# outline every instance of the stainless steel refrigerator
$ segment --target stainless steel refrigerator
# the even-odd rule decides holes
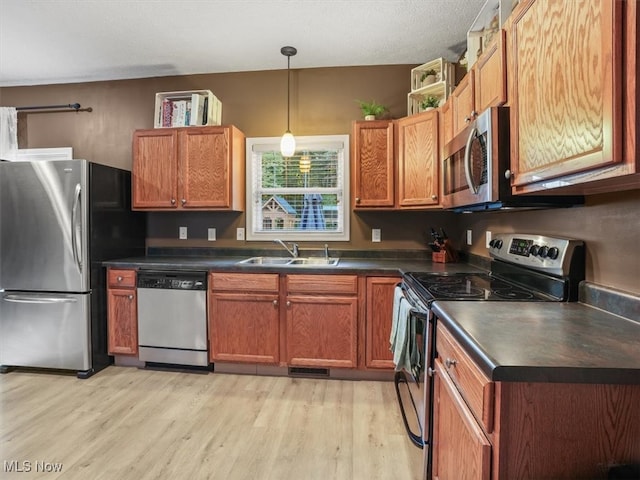
[[[82,160],[59,160],[52,161],[0,162],[0,372],[5,373],[13,367],[28,367],[77,371],[78,378],[86,378],[111,363],[107,350],[106,281],[103,260],[144,254],[145,216],[139,212],[132,212],[130,206],[130,172]]]

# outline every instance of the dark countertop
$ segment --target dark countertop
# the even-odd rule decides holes
[[[465,263],[432,263],[429,259],[419,258],[412,259],[408,258],[386,259],[382,258],[352,258],[340,257],[339,265],[330,267],[313,265],[296,266],[260,265],[238,265],[238,261],[245,260],[248,256],[236,257],[222,256],[218,257],[208,256],[152,256],[126,258],[106,261],[102,264],[108,267],[141,269],[150,270],[157,269],[162,270],[217,271],[249,273],[253,272],[342,274],[347,273],[366,273],[370,275],[393,275],[411,271],[432,272],[476,272],[482,270]]]
[[[640,323],[604,311],[582,303],[534,302],[490,302],[438,301],[433,303],[433,310],[489,378],[498,381],[640,384]]]

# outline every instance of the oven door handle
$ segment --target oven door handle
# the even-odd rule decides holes
[[[412,443],[419,448],[423,449],[425,444],[422,438],[422,435],[412,432],[408,422],[404,406],[402,402],[399,385],[401,383],[407,384],[408,389],[408,382],[405,375],[402,371],[395,372],[394,380],[394,384],[399,405],[404,425],[408,435]],[[411,395],[409,395],[414,412],[417,414],[417,409]]]
[[[476,185],[472,176],[471,153],[471,145],[476,136],[478,132],[477,128],[475,126],[471,131],[466,143],[464,160],[465,174],[466,180],[470,190],[475,196],[478,192],[478,186]]]

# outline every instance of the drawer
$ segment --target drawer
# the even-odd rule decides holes
[[[287,293],[326,294],[324,293],[344,294],[357,295],[357,275],[318,275],[292,274],[286,276]]]
[[[209,282],[209,288],[213,291],[231,291],[266,292],[279,293],[279,274],[262,274],[240,273],[210,273]]]
[[[110,269],[108,271],[108,287],[125,288],[136,288],[136,270]]]
[[[493,429],[494,395],[494,384],[479,368],[471,359],[460,345],[445,327],[438,324],[436,338],[436,349],[440,360],[459,390],[461,395],[478,421],[483,425],[487,433],[491,433]]]

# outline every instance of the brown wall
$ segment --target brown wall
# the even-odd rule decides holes
[[[223,103],[223,123],[236,125],[248,136],[280,136],[286,128],[286,70],[168,77],[108,82],[7,88],[0,89],[0,104],[19,106],[78,102],[93,109],[93,113],[55,113],[22,115],[19,124],[21,148],[73,146],[75,157],[129,169],[131,164],[131,137],[134,129],[153,127],[154,93],[163,91],[205,89],[212,90]],[[458,248],[465,248],[465,229],[471,228],[475,237],[470,252],[487,257],[484,245],[484,232],[534,232],[579,238],[587,242],[587,280],[640,295],[640,260],[636,252],[640,238],[640,223],[638,219],[640,191],[588,197],[587,205],[573,209],[458,215],[446,212],[383,212],[352,214],[351,241],[347,243],[331,243],[332,248],[375,249],[425,249],[428,228],[444,226]],[[361,118],[355,99],[374,100],[389,106],[393,119],[405,115],[411,65],[394,66],[331,68],[292,70],[291,129],[297,135],[349,133],[352,120]],[[264,246],[259,243],[239,242],[235,240],[235,228],[244,225],[244,214],[202,212],[185,214],[153,213],[148,215],[148,245],[227,247]],[[213,243],[206,241],[206,227],[217,227],[218,242]],[[190,240],[177,241],[178,226],[188,225]],[[382,228],[382,242],[374,244],[370,242],[372,228]],[[319,247],[317,243],[303,243],[302,248]]]

